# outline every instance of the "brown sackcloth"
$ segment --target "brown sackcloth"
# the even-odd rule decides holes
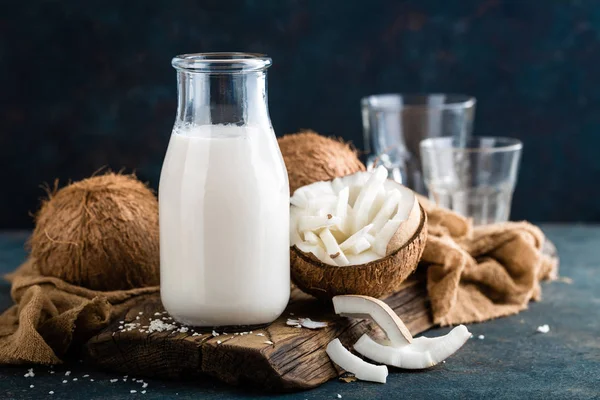
[[[106,326],[143,297],[158,291],[158,287],[150,287],[127,290],[104,292],[91,290],[69,284],[57,278],[40,276],[33,267],[33,262],[30,258],[20,267],[6,278],[12,281],[11,295],[16,304],[0,315],[0,364],[20,364],[25,363],[58,364],[69,349],[84,342]]]
[[[428,214],[428,240],[421,260],[427,269],[427,288],[431,303],[434,323],[444,326],[465,323],[477,322],[514,314],[528,307],[528,301],[541,299],[540,280],[557,278],[558,260],[542,253],[545,237],[539,228],[526,222],[509,222],[477,227],[472,226],[471,221],[447,209],[441,208],[421,196],[419,200]]]

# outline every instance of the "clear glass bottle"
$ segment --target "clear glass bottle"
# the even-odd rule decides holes
[[[270,323],[282,313],[288,303],[290,290],[289,253],[289,190],[287,173],[270,120],[267,103],[266,69],[271,65],[271,59],[262,55],[242,53],[203,53],[181,55],[174,58],[172,64],[177,71],[179,97],[177,115],[161,172],[159,191],[161,277],[161,298],[165,308],[177,321],[194,326],[250,326]]]

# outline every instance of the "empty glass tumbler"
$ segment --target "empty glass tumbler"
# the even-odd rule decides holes
[[[474,224],[479,225],[508,221],[509,220],[512,197],[516,182],[522,148],[522,143],[517,139],[497,137],[474,137],[463,143],[449,137],[447,138],[431,138],[422,141],[420,145],[423,173],[430,199],[440,205],[473,219]]]
[[[376,164],[384,165],[391,172],[389,177],[425,195],[426,191],[422,177],[419,144],[424,138],[449,136],[463,143],[469,138],[472,130],[476,102],[475,98],[465,95],[441,94],[408,95],[402,94],[383,94],[364,97],[361,102],[365,149],[368,156],[367,165],[370,169]]]

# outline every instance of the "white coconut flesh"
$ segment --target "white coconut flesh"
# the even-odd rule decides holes
[[[382,329],[394,347],[401,347],[413,342],[412,336],[409,330],[398,316],[387,304],[380,300],[369,296],[353,295],[340,295],[332,298],[335,314],[353,318],[371,319]]]
[[[354,348],[358,353],[374,361],[399,368],[408,369],[422,369],[431,367],[441,362],[453,354],[464,345],[471,335],[467,328],[463,325],[459,325],[446,335],[440,337],[432,338],[423,337],[415,338],[411,344],[407,344],[401,347],[394,347],[386,346],[376,342],[365,333],[355,344]]]
[[[420,208],[415,194],[409,189],[393,181],[387,179],[388,174],[386,169],[381,166],[372,172],[362,172],[325,182],[317,182],[297,189],[290,200],[291,206],[290,236],[291,244],[306,253],[311,253],[323,263],[336,266],[360,265],[383,258],[411,239],[417,231],[421,217]],[[394,237],[394,246],[390,245]]]
[[[346,371],[353,373],[357,379],[381,383],[386,383],[386,379],[388,374],[388,370],[386,366],[370,364],[364,361],[346,349],[337,338],[329,343],[325,351],[333,362]]]

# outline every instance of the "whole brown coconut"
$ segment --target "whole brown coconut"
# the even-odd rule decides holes
[[[71,184],[59,190],[45,201],[35,217],[36,226],[30,241],[31,253],[41,274],[56,277],[76,285],[102,291],[159,285],[159,247],[158,202],[151,190],[133,176],[108,173]]]
[[[399,290],[402,284],[410,274],[414,272],[423,253],[427,237],[427,215],[421,206],[421,218],[419,226],[412,237],[404,245],[385,257],[366,264],[345,266],[341,267],[324,264],[311,253],[304,253],[295,246],[290,249],[291,257],[291,277],[295,284],[303,291],[321,299],[328,300],[337,295],[356,294],[379,298]]]
[[[291,194],[298,188],[319,181],[325,181],[355,173],[361,171],[365,171],[365,166],[358,158],[355,150],[347,143],[320,135],[310,129],[298,133],[285,135],[277,140],[288,172]]]

